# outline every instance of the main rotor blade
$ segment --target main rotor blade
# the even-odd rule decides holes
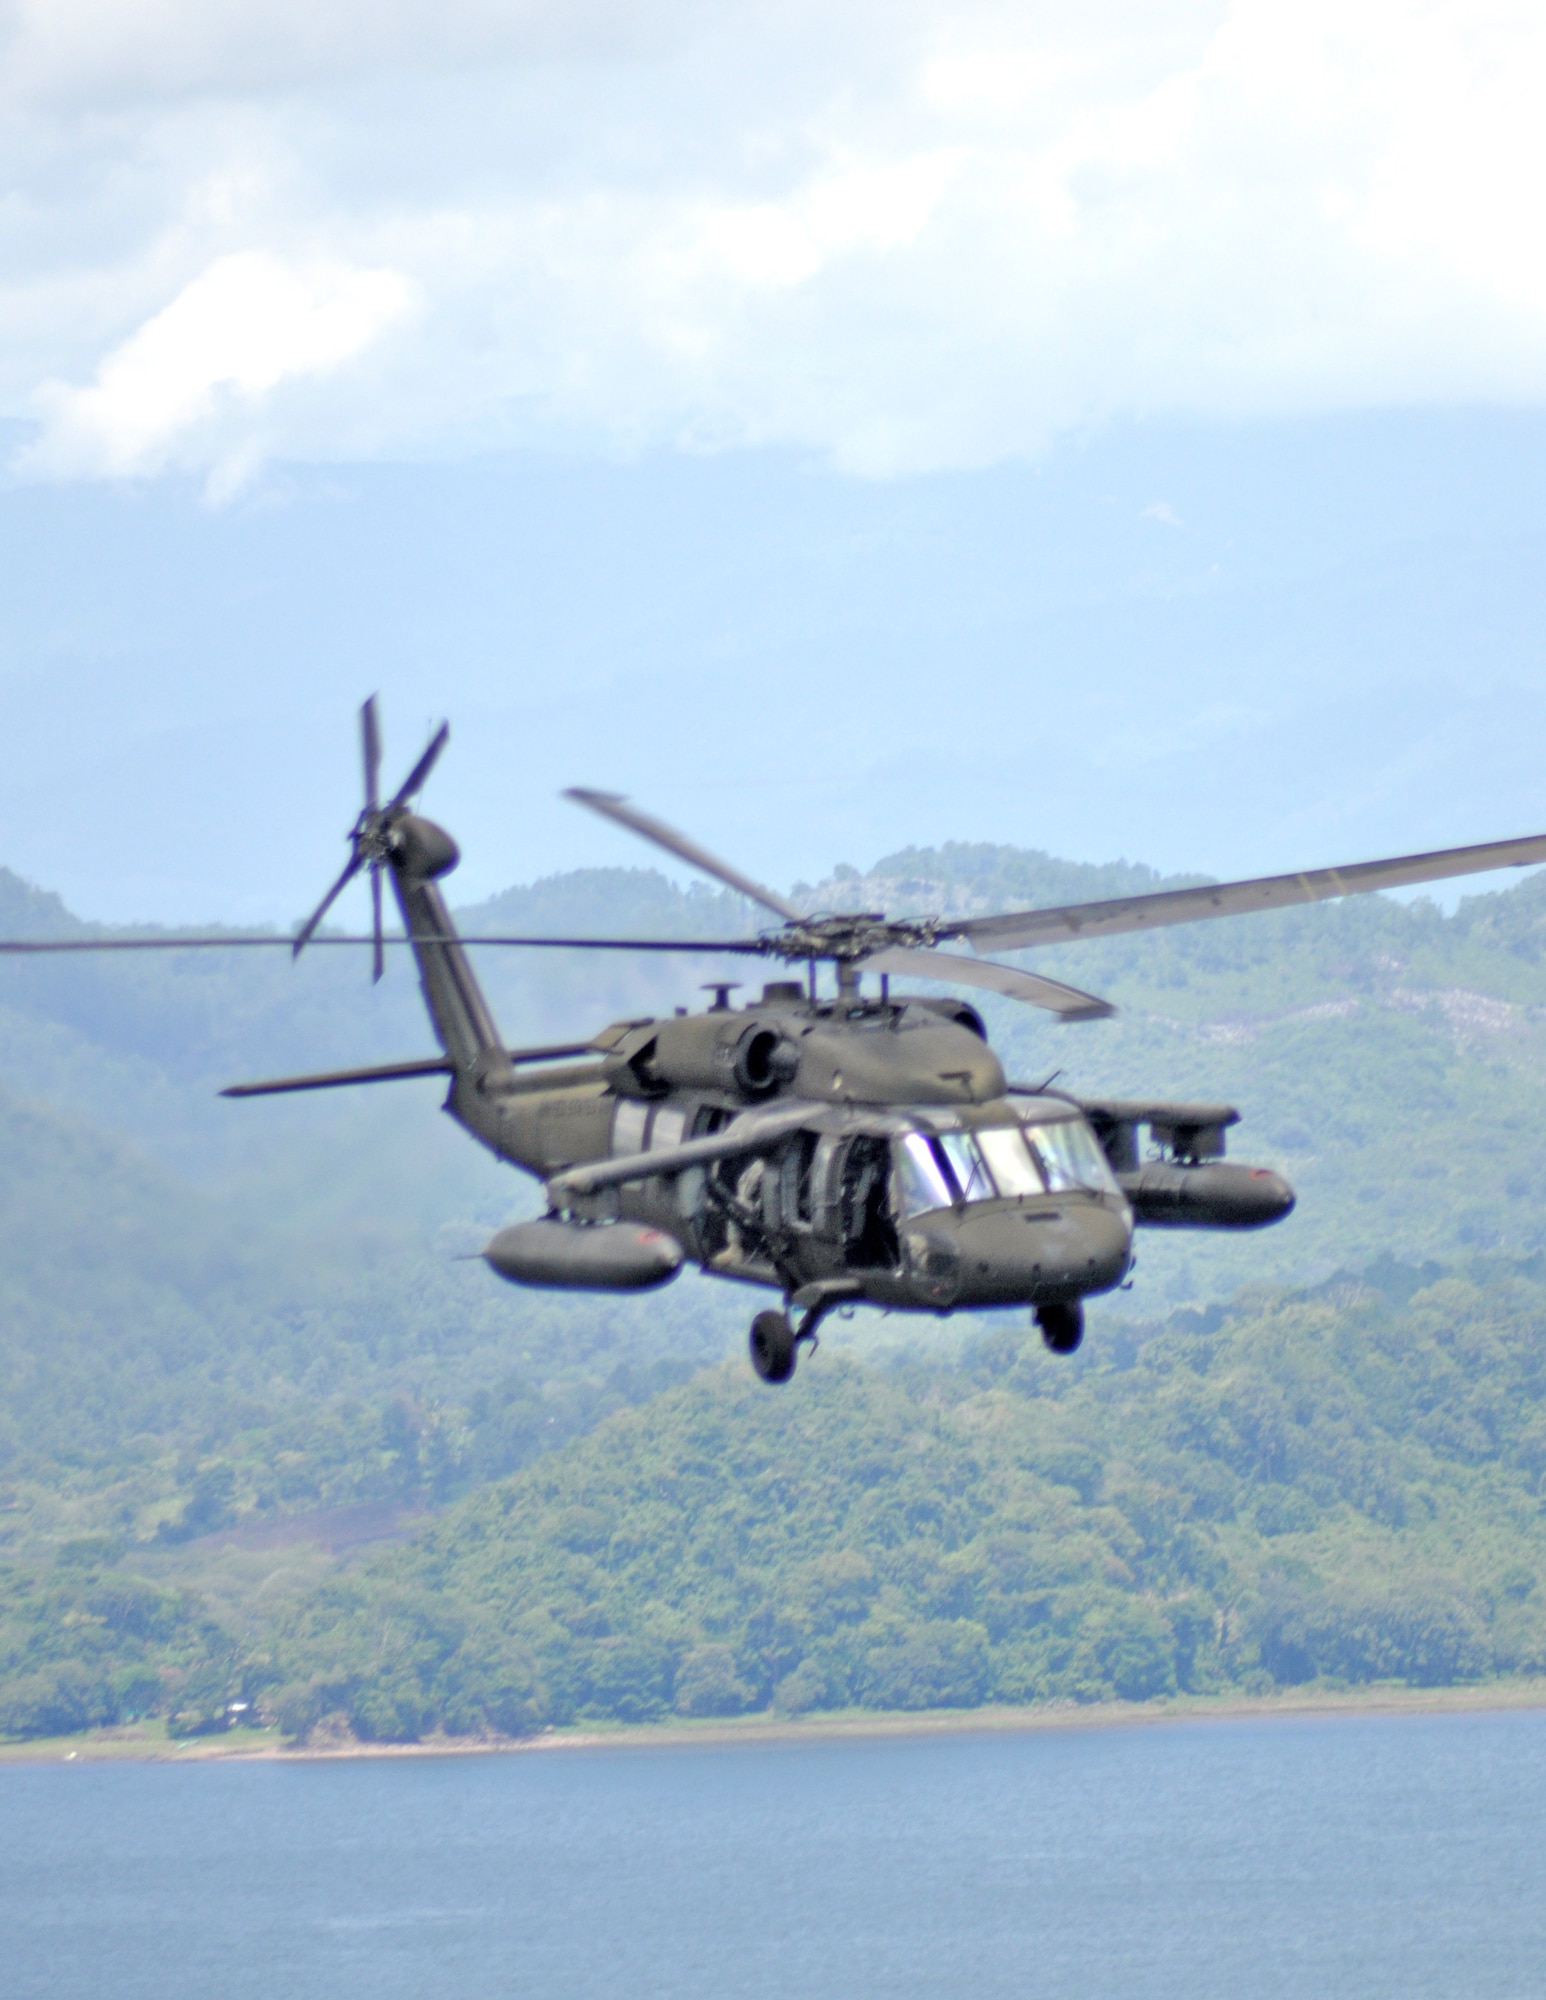
[[[402,934],[383,935],[382,944],[464,945],[575,950],[596,949],[700,955],[739,954],[765,956],[767,950],[761,939],[695,940],[563,938],[449,933],[443,936],[427,934],[411,938]],[[0,955],[46,955],[106,952],[171,951],[202,949],[297,948],[292,935],[263,934],[217,936],[24,940],[0,939]],[[372,934],[313,935],[304,940],[310,947],[374,945]]]
[[[292,950],[296,957],[310,940],[334,902],[364,864],[360,851],[356,849],[336,880],[293,941]]]
[[[787,920],[799,921],[803,913],[774,892],[750,879],[675,829],[634,806],[622,796],[583,788],[568,788],[563,796],[621,825],[657,845],[744,896]]]
[[[379,803],[379,779],[382,753],[377,712],[376,698],[373,694],[362,706],[361,720],[365,804],[368,812],[375,812]]]
[[[1102,999],[1047,978],[986,960],[971,959],[931,950],[899,947],[884,950],[859,962],[863,968],[888,974],[897,973],[979,987],[1049,1010],[1066,1022],[1110,1017],[1117,1010]]]
[[[381,869],[379,863],[372,863],[370,869],[373,924],[373,968],[372,975],[373,983],[379,982],[384,972],[384,940],[383,935]]]
[[[449,723],[444,721],[391,801],[392,806],[404,805],[421,789],[449,739]]]
[[[731,954],[761,956],[770,956],[768,941],[761,938],[743,938],[732,940],[595,938],[591,937],[569,938],[474,934],[451,940],[466,945],[493,945],[502,947],[615,950],[691,954]]]
[[[1080,938],[1111,935],[1406,886],[1509,867],[1527,867],[1546,860],[1546,834],[1280,876],[1209,885],[1091,903],[970,919],[952,926],[947,934],[965,938],[978,950],[1001,951]]]
[[[234,1099],[299,1092],[455,1073],[456,1065],[451,1057],[441,1056],[233,1085],[221,1089],[220,1096]],[[516,1066],[548,1062],[595,1053],[593,1043],[571,1043],[505,1051],[510,1062]]]

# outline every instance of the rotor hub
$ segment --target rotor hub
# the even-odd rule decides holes
[[[892,948],[922,949],[935,946],[943,932],[938,919],[887,919],[881,912],[809,917],[790,921],[782,932],[769,934],[762,941],[766,953],[790,961],[820,960],[851,964]]]
[[[384,808],[364,808],[350,833],[356,860],[360,866],[388,863],[401,842],[397,824],[405,814],[405,808],[389,806]]]

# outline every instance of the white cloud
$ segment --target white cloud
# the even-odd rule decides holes
[[[0,13],[0,41],[14,88],[56,104],[96,108],[203,92],[245,94],[336,82],[395,68],[431,71],[492,62],[574,58],[614,62],[677,46],[708,13],[707,0],[657,0],[645,7],[623,0],[407,0],[11,0]]]
[[[603,447],[760,441],[803,444],[863,471],[986,462],[1117,411],[1272,412],[1401,401],[1539,398],[1546,393],[1545,16],[1511,0],[1094,0],[1012,5],[862,0],[708,7],[705,0],[378,0],[23,0],[8,16],[11,198],[0,220],[0,397],[42,416],[32,464],[96,475],[282,454],[465,450],[542,435]]]
[[[102,361],[92,385],[77,389],[56,381],[42,385],[36,397],[44,416],[43,436],[22,456],[24,467],[55,476],[144,476],[187,462],[212,464],[220,484],[228,485],[248,469],[261,449],[261,431],[253,421],[274,390],[296,378],[325,376],[361,353],[407,308],[410,290],[403,279],[392,271],[331,268],[298,271],[261,252],[221,256]]]

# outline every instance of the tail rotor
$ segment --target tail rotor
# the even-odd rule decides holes
[[[373,815],[378,811],[381,746],[376,702],[373,695],[363,705],[361,715],[365,815]],[[372,906],[373,982],[379,982],[384,972],[384,960],[381,877],[379,864],[371,863],[369,869]]]
[[[399,789],[384,807],[379,802],[381,744],[376,698],[371,695],[361,707],[362,760],[365,798],[363,808],[348,837],[353,845],[349,861],[295,938],[292,950],[296,958],[313,937],[336,899],[362,869],[369,870],[372,901],[373,981],[379,981],[384,972],[384,944],[381,870],[395,852],[399,824],[407,815],[410,801],[425,783],[449,738],[449,725],[443,722]]]

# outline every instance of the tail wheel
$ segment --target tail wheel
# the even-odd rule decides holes
[[[794,1372],[797,1352],[794,1332],[787,1317],[779,1312],[768,1310],[758,1314],[752,1324],[749,1337],[749,1351],[753,1368],[760,1379],[768,1384],[781,1384],[788,1381]]]
[[[1055,1354],[1067,1355],[1077,1351],[1083,1338],[1084,1324],[1082,1303],[1075,1302],[1071,1304],[1049,1304],[1038,1308],[1035,1316],[1047,1348]]]

